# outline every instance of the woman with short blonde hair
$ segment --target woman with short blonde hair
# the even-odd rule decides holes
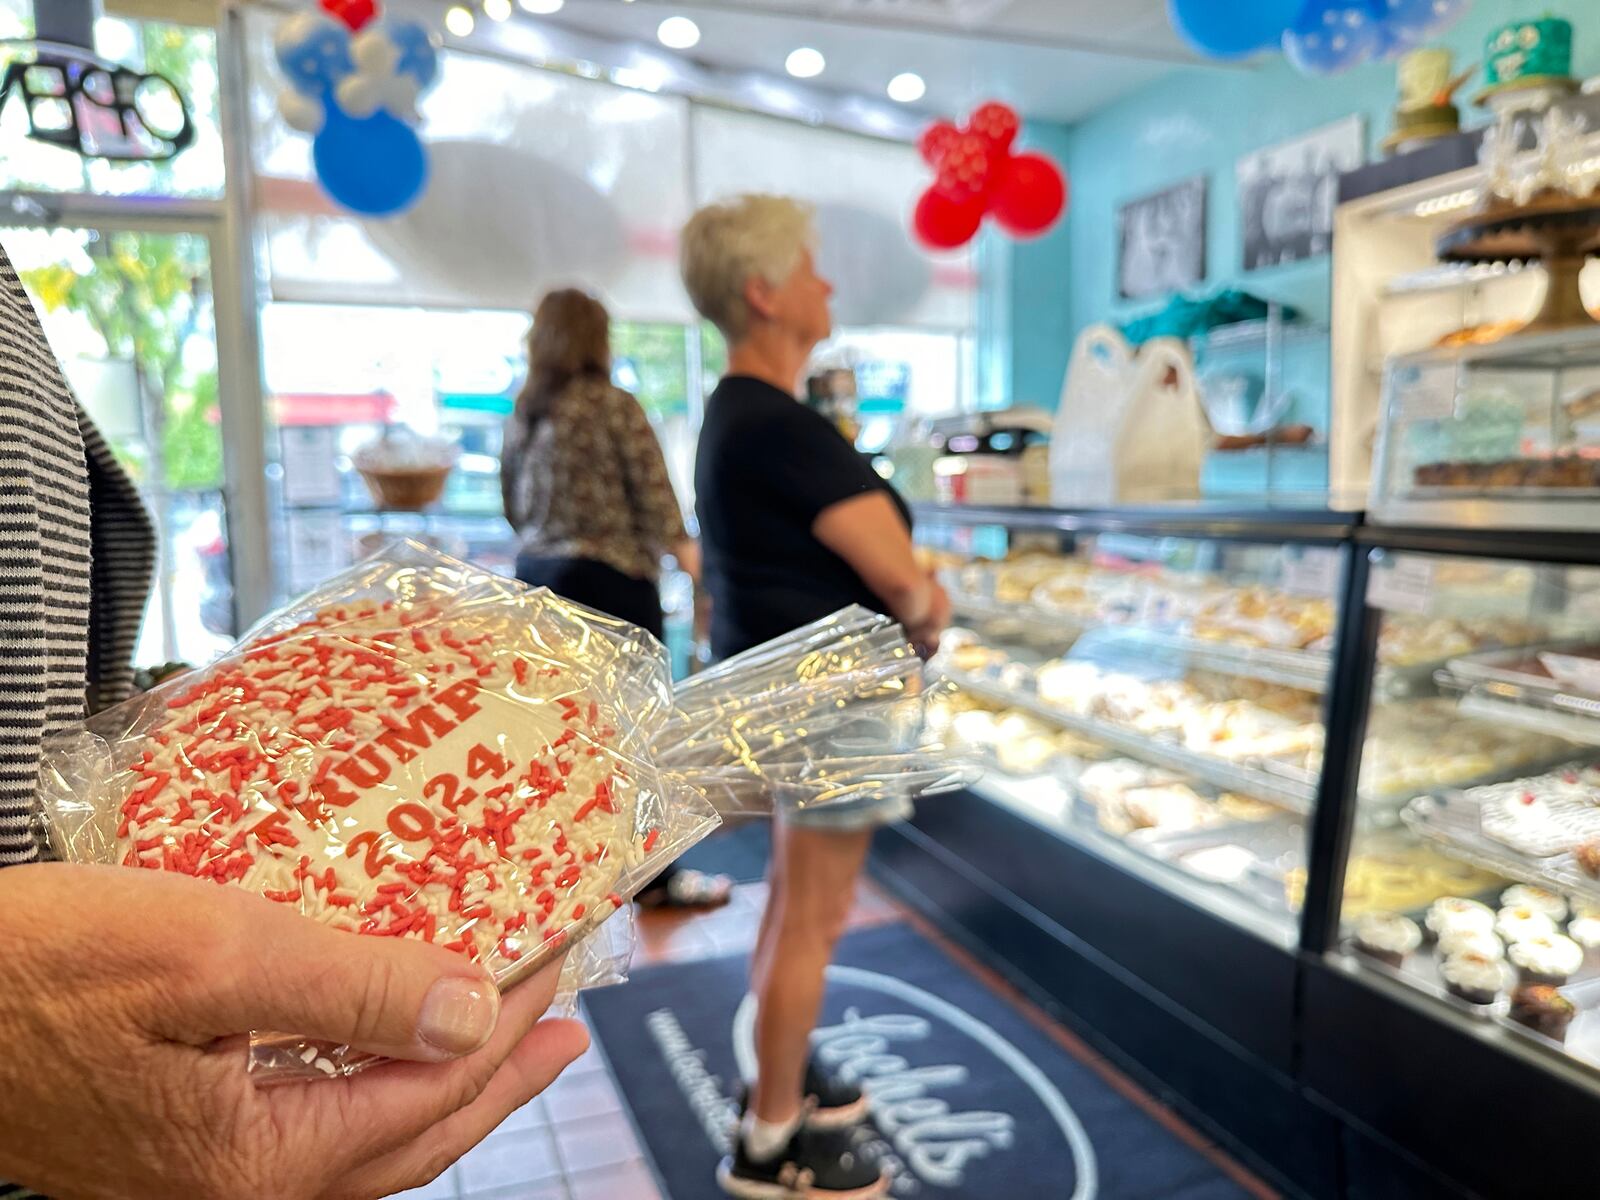
[[[813,257],[815,237],[809,208],[784,197],[753,195],[706,207],[695,214],[681,235],[681,266],[686,288],[697,309],[720,329],[729,343],[728,371],[708,400],[699,442],[695,476],[706,585],[712,597],[712,644],[717,657],[732,655],[855,603],[890,614],[930,653],[950,615],[945,593],[914,560],[908,507],[831,423],[796,400],[797,384],[814,347],[831,334],[830,285],[817,274]],[[909,803],[887,795],[783,815],[775,824],[768,899],[752,964],[757,1069],[735,1151],[719,1167],[719,1183],[731,1195],[756,1200],[782,1196],[872,1198],[887,1191],[888,1179],[852,1151],[848,1132],[868,1111],[859,1088],[827,1077],[808,1057],[810,1035],[820,1013],[826,968],[849,913],[873,829],[909,815]]]

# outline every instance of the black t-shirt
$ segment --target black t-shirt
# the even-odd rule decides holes
[[[878,489],[890,495],[910,529],[912,516],[902,500],[831,423],[783,391],[749,376],[724,377],[708,400],[698,443],[695,484],[706,583],[713,601],[712,644],[717,657],[737,653],[855,603],[882,612],[884,606],[849,565],[814,537],[811,527],[819,514],[833,504]]]

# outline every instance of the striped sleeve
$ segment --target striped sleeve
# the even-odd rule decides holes
[[[127,698],[131,694],[133,677],[132,660],[156,566],[156,540],[151,521],[136,488],[103,439],[101,433],[80,407],[78,413],[90,483],[92,556],[90,599],[90,624],[87,667],[89,708],[94,712]]]
[[[33,825],[40,750],[46,722],[48,661],[44,605],[43,566],[38,514],[31,484],[19,465],[27,461],[12,422],[0,423],[0,867],[31,861],[37,856]]]

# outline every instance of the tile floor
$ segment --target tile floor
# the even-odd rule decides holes
[[[431,1185],[401,1195],[408,1200],[663,1200],[603,1061],[603,1047],[595,1046],[537,1099],[508,1118],[493,1134]],[[1271,1200],[1277,1195],[1120,1073],[1084,1043],[1018,995],[1007,983],[955,948],[868,882],[862,883],[850,924],[853,930],[896,920],[910,920],[926,935],[935,938],[997,990],[1009,996],[1072,1053],[1101,1074],[1114,1087],[1212,1159],[1254,1197]],[[686,961],[747,951],[752,946],[766,892],[764,883],[738,887],[728,907],[702,916],[653,913],[642,916],[636,965],[662,961]]]

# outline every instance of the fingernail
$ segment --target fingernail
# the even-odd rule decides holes
[[[476,1050],[486,1042],[494,1030],[499,1008],[499,995],[491,983],[458,977],[439,981],[428,991],[419,1019],[418,1033],[424,1042],[451,1055],[462,1055]]]

